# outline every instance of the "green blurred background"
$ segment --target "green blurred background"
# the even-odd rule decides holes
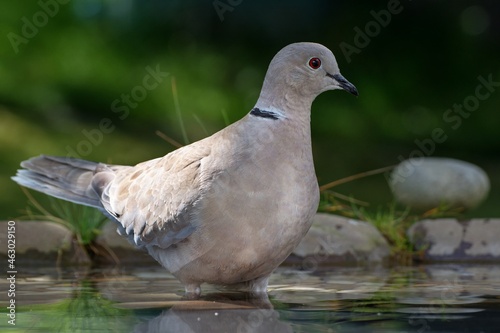
[[[358,99],[344,92],[329,92],[320,96],[313,105],[312,127],[315,162],[320,185],[356,173],[395,164],[419,150],[414,141],[429,139],[434,128],[442,128],[448,137],[444,143],[436,144],[431,156],[446,156],[465,160],[481,166],[490,176],[492,187],[488,200],[471,214],[477,216],[498,216],[500,195],[500,86],[454,129],[443,117],[446,111],[474,94],[480,76],[500,82],[500,3],[492,1],[347,1],[315,0],[307,1],[219,0],[188,1],[132,0],[43,0],[3,2],[0,14],[1,38],[0,85],[0,186],[0,219],[19,217],[28,199],[11,179],[21,161],[38,154],[67,155],[73,150],[85,159],[121,164],[133,164],[166,154],[175,148],[155,134],[157,130],[182,143],[186,143],[174,105],[173,77],[187,139],[192,142],[211,134],[242,117],[255,104],[269,61],[279,49],[292,42],[313,41],[321,43],[333,50],[344,76],[358,87],[360,94]],[[385,175],[378,175],[337,187],[336,191],[370,202],[375,207],[391,200]],[[141,90],[148,68],[170,73],[154,90]],[[96,134],[104,117],[114,126],[101,136]],[[132,92],[142,100],[126,105],[121,96]],[[389,19],[379,11],[394,10]],[[385,18],[384,26],[376,21],[376,16]],[[369,33],[363,40],[358,31]],[[92,141],[83,133],[93,133]]]

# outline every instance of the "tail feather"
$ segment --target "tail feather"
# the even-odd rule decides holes
[[[92,187],[92,179],[99,165],[99,163],[72,158],[62,157],[57,157],[41,155],[22,162],[21,165],[24,169],[18,170],[16,176],[11,178],[20,185],[58,198],[76,203],[94,207],[102,209],[103,208],[99,197]]]

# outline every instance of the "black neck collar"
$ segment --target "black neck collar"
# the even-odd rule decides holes
[[[266,118],[274,120],[278,120],[279,119],[279,115],[276,113],[271,111],[259,109],[260,108],[253,108],[250,113],[252,115],[258,117]]]

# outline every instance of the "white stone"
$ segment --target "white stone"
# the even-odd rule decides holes
[[[72,237],[72,232],[62,225],[46,221],[15,221],[15,249],[17,254],[22,256],[30,250],[35,250],[44,254],[56,253],[61,250],[67,250],[70,248]],[[7,244],[7,221],[2,221],[0,224],[0,245],[1,243],[0,254],[3,255],[7,255],[7,246],[3,246],[3,244]]]
[[[442,204],[469,209],[476,207],[486,198],[490,187],[490,182],[486,173],[476,165],[456,159],[432,157],[404,160],[392,172],[389,183],[396,200],[413,208],[426,210],[437,207]]]
[[[500,257],[500,219],[473,219],[469,221],[464,237],[464,242],[471,244],[470,248],[465,250],[465,254],[473,256],[486,255],[490,255],[494,257]]]
[[[477,218],[465,221],[461,221],[451,218],[445,218],[447,219],[423,220],[412,225],[408,231],[408,236],[410,240],[414,245],[417,250],[424,250],[424,259],[432,261],[472,261],[476,260],[483,261],[494,261],[498,262],[500,259],[500,218],[489,218],[485,219]]]
[[[444,219],[433,220],[427,219],[414,224],[409,228],[408,233],[410,240],[418,247],[427,247],[426,253],[430,256],[438,257],[445,256],[450,256],[454,254],[461,245],[464,234],[464,228],[456,219],[450,218],[442,218]]]
[[[318,213],[315,217],[311,228],[301,242],[294,251],[293,254],[300,257],[308,257],[314,259],[314,264],[328,263],[330,260],[339,261],[353,260],[356,261],[380,261],[387,258],[390,253],[390,248],[386,240],[372,224],[343,217],[330,214]]]

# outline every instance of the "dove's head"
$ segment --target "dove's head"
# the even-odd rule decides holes
[[[331,51],[323,45],[315,43],[295,43],[286,46],[277,53],[270,63],[264,82],[259,102],[265,102],[275,104],[279,104],[286,103],[285,99],[297,99],[302,100],[307,103],[311,103],[320,94],[325,91],[330,90],[343,89],[358,97],[358,92],[355,86],[345,79],[340,73],[335,57]],[[282,108],[286,106],[280,105],[270,105],[275,107]]]

